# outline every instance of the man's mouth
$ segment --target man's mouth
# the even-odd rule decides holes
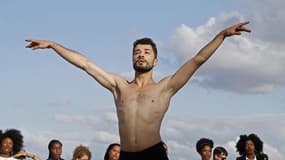
[[[139,63],[142,63],[146,61],[142,59],[141,59],[136,61]]]

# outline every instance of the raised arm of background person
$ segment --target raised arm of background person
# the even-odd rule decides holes
[[[41,160],[38,156],[32,153],[28,152],[24,150],[22,150],[20,151],[12,157],[14,157],[14,158],[22,160],[28,158],[30,158],[34,160]]]
[[[66,60],[77,67],[80,68],[86,72],[90,75],[104,87],[113,92],[116,85],[115,77],[117,77],[114,75],[106,72],[95,64],[88,60],[86,57],[79,53],[70,49],[66,48],[59,44],[51,41],[42,40],[38,40],[28,39],[27,42],[31,43],[25,47],[30,48],[33,50],[50,48],[53,49],[59,55]]]
[[[215,36],[213,40],[211,41],[198,52],[194,57],[189,60],[180,68],[178,70],[176,73],[170,76],[165,79],[167,82],[166,89],[171,92],[169,93],[172,95],[176,93],[179,89],[185,85],[185,84],[199,67],[208,60],[222,43],[225,38],[231,36],[236,35],[240,35],[242,31],[243,32],[252,32],[244,26],[250,22],[242,22],[225,29]]]

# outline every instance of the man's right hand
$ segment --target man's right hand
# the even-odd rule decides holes
[[[27,48],[31,48],[32,50],[41,49],[51,48],[51,47],[54,42],[43,40],[38,40],[28,39],[24,41],[29,42],[31,43],[25,47]]]

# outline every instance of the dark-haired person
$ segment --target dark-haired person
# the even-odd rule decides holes
[[[107,148],[104,156],[104,160],[119,160],[120,154],[120,144],[116,143],[114,143],[110,144]]]
[[[137,160],[144,159],[167,160],[168,158],[163,145],[160,133],[161,123],[169,106],[171,97],[173,97],[177,91],[183,87],[201,65],[207,61],[223,42],[225,38],[235,35],[239,35],[243,32],[251,32],[244,26],[250,22],[243,22],[232,26],[218,33],[215,38],[199,51],[197,55],[187,61],[177,72],[172,75],[168,76],[157,82],[153,80],[153,69],[158,63],[156,44],[149,38],[143,38],[134,42],[133,46],[132,55],[133,67],[135,71],[134,79],[130,82],[118,75],[107,72],[78,52],[68,49],[57,43],[51,41],[41,40],[25,40],[29,43],[26,48],[37,49],[44,49],[49,48],[53,50],[63,58],[74,65],[85,71],[104,87],[112,93],[117,110],[121,149],[121,153],[120,160],[134,159],[135,156]]]
[[[62,148],[63,144],[58,140],[54,139],[50,141],[48,145],[49,155],[47,160],[64,160],[61,156],[62,152]]]
[[[196,144],[196,150],[199,154],[201,156],[201,160],[210,160],[212,153],[212,149],[214,145],[214,144],[213,140],[206,138],[202,138],[198,140]]]
[[[267,155],[263,153],[263,143],[259,137],[255,134],[252,134],[248,135],[240,135],[240,137],[236,145],[237,152],[240,154],[240,157],[237,157],[237,160],[268,160],[268,156]]]
[[[228,153],[225,148],[221,146],[218,146],[214,148],[213,155],[213,160],[226,160],[228,155]]]
[[[16,129],[8,129],[4,132],[3,133],[0,129],[0,160],[8,160],[23,159],[30,158],[34,160],[40,160],[40,158],[34,154],[26,151],[22,149],[23,147],[23,137],[20,131]]]
[[[23,137],[20,131],[15,129],[9,129],[0,134],[0,160],[11,160],[15,158],[13,156],[18,153],[18,152],[22,150],[23,146]]]

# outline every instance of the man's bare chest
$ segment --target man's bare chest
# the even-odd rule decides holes
[[[128,103],[143,104],[152,104],[157,103],[160,97],[160,94],[155,91],[140,91],[134,90],[136,91],[123,92],[121,96],[121,100],[122,100]]]

